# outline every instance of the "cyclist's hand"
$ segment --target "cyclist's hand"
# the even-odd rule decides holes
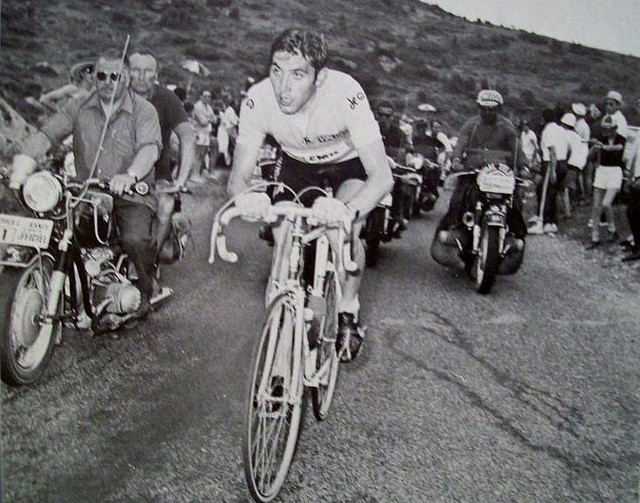
[[[271,201],[268,195],[263,192],[251,192],[253,193],[242,194],[236,197],[235,202],[235,207],[239,209],[244,215],[263,215],[271,205]]]
[[[345,228],[349,229],[355,217],[355,213],[350,209],[341,201],[335,198],[323,197],[319,197],[315,201],[312,207],[315,216],[319,221],[336,222],[343,222]]]

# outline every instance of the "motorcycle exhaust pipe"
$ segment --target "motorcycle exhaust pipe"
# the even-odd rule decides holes
[[[463,224],[469,228],[472,228],[475,224],[475,217],[474,213],[468,211],[463,214],[462,219]]]

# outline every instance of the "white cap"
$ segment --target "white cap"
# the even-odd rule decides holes
[[[606,98],[608,100],[612,100],[617,102],[621,105],[623,104],[622,97],[622,96],[619,92],[615,91],[612,90],[607,93]]]
[[[577,121],[576,116],[572,113],[565,113],[562,117],[560,121],[563,124],[568,126],[572,128],[575,127]]]
[[[573,103],[572,105],[572,109],[573,113],[577,116],[585,116],[587,111],[585,105],[581,103]]]

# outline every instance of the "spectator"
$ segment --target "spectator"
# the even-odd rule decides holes
[[[586,249],[592,249],[600,245],[599,225],[601,214],[604,213],[612,239],[617,239],[617,235],[612,204],[622,185],[622,159],[626,138],[617,133],[617,126],[610,115],[604,117],[601,123],[602,133],[591,149],[597,153],[599,161],[596,170],[593,185],[593,197],[592,216],[590,222],[592,230],[591,242]]]
[[[223,157],[223,161],[228,168],[231,164],[231,154],[233,145],[237,136],[237,129],[239,122],[239,118],[233,106],[233,100],[230,94],[226,94],[222,96],[223,105],[223,109],[220,113],[219,120],[219,124],[217,132],[217,139],[219,152]]]
[[[193,121],[196,137],[196,158],[190,180],[194,183],[203,183],[206,181],[201,174],[209,168],[205,162],[211,143],[211,134],[213,127],[218,121],[211,105],[212,96],[210,91],[204,90],[201,94],[200,99],[195,103],[193,113]]]
[[[528,230],[530,234],[539,235],[545,233],[556,233],[558,220],[557,207],[557,195],[560,188],[564,186],[564,182],[566,175],[566,161],[568,153],[568,142],[564,129],[556,123],[556,112],[552,109],[546,109],[541,113],[545,125],[541,135],[540,145],[542,157],[542,179],[537,187],[538,205],[538,221]]]
[[[630,253],[622,259],[625,261],[631,261],[640,260],[640,131],[637,132],[633,147],[633,151],[629,165],[629,189],[626,215],[632,234],[632,238],[620,244],[628,246]],[[640,111],[640,99],[638,99],[635,104],[639,113]]]
[[[576,125],[574,129],[581,139],[584,145],[582,150],[587,152],[587,156],[589,150],[588,143],[590,139],[591,133],[590,127],[585,118],[587,110],[584,104],[575,102],[572,106],[572,110],[577,119]],[[584,167],[580,172],[578,179],[578,192],[581,203],[586,204],[590,202],[592,181],[593,175],[593,170],[590,170],[591,163],[586,158]]]
[[[575,130],[577,123],[577,119],[573,113],[567,113],[562,116],[561,123],[566,131],[569,148],[569,153],[567,161],[567,173],[563,195],[566,215],[571,217],[573,206],[575,203],[579,184],[579,180],[586,163],[588,155],[588,146],[583,141],[579,134]]]
[[[628,125],[625,117],[620,110],[623,104],[622,95],[616,91],[609,91],[604,101],[605,109],[605,117],[610,117],[613,123],[617,128],[616,133],[626,138]]]
[[[453,151],[453,147],[449,139],[443,130],[442,124],[438,120],[433,120],[431,124],[431,130],[430,134],[442,144],[443,148],[438,152],[437,161],[442,169],[448,170],[450,163],[451,156]]]
[[[534,131],[530,128],[529,121],[524,118],[521,122],[521,131],[520,138],[521,148],[528,166],[532,168],[540,162],[538,139]]]
[[[84,62],[76,64],[72,67],[69,73],[69,83],[61,87],[48,92],[40,96],[38,102],[52,112],[57,112],[71,99],[82,96],[87,98],[94,89],[93,74],[94,62]]]

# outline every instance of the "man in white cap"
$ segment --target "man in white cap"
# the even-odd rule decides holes
[[[623,104],[622,96],[619,92],[611,90],[607,94],[604,101],[605,111],[605,117],[610,117],[613,124],[617,127],[616,133],[626,138],[628,124],[626,119],[620,109]]]
[[[588,144],[591,134],[591,129],[586,119],[587,109],[585,105],[581,103],[572,103],[572,110],[575,115],[577,120],[574,130],[580,137],[588,154],[589,147]],[[592,164],[586,161],[584,168],[580,171],[580,175],[578,178],[578,185],[581,202],[586,203],[590,201],[591,193],[591,181],[593,173],[593,169],[589,169]]]
[[[560,123],[565,128],[569,149],[567,160],[567,172],[564,185],[563,198],[565,206],[565,212],[569,217],[572,212],[572,205],[575,201],[580,178],[583,170],[586,164],[589,150],[587,145],[575,130],[577,123],[577,119],[573,113],[567,113],[562,116]]]

